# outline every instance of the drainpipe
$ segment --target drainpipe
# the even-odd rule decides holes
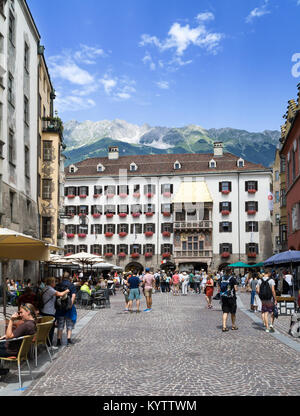
[[[241,173],[237,172],[238,178],[238,242],[239,258],[239,262],[241,257],[240,252],[240,174]]]

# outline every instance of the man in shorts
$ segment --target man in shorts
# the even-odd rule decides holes
[[[262,319],[265,327],[265,332],[269,333],[270,332],[275,332],[273,327],[274,319],[274,305],[278,305],[277,304],[275,289],[275,281],[271,277],[271,271],[266,271],[262,277],[258,282],[256,286],[256,291],[260,298],[262,303],[261,311],[262,315]],[[266,291],[261,288],[266,284],[269,284],[269,289]],[[269,313],[271,316],[271,323],[269,326]],[[262,295],[265,291],[264,296]]]
[[[68,272],[64,272],[63,279],[61,283],[55,287],[60,293],[68,288],[71,295],[72,304],[72,308],[67,311],[60,311],[56,310],[57,328],[58,328],[57,333],[57,347],[61,346],[62,336],[63,330],[66,325],[67,331],[67,346],[70,346],[72,343],[71,339],[72,331],[74,328],[76,322],[77,316],[75,305],[74,305],[76,297],[76,289],[74,285],[71,281],[72,279]]]
[[[180,277],[177,271],[176,270],[172,277],[173,290],[173,294],[174,296],[179,295],[179,287]]]
[[[136,300],[137,310],[136,312],[139,313],[140,301],[141,297],[140,293],[139,286],[141,282],[138,276],[134,275],[132,275],[128,280],[128,285],[130,290],[128,300],[129,298],[128,307],[129,312],[133,312],[132,308],[134,299]]]
[[[150,273],[150,269],[148,268],[145,269],[146,273],[143,278],[144,289],[144,293],[146,300],[147,308],[143,310],[145,311],[143,312],[151,312],[152,310],[152,290],[154,289],[155,285],[155,280],[154,275]]]
[[[227,327],[227,322],[228,314],[231,314],[232,330],[237,330],[236,321],[236,313],[237,307],[236,298],[236,294],[238,287],[237,281],[234,276],[228,273],[223,275],[221,279],[220,286],[220,294],[223,314],[222,319],[222,331],[225,332],[229,330]],[[226,286],[227,290],[224,291],[223,287]]]

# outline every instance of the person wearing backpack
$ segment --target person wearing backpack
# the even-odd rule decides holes
[[[57,334],[57,347],[61,346],[62,335],[65,325],[67,329],[67,346],[70,346],[72,344],[71,337],[72,331],[74,328],[77,318],[77,312],[74,304],[76,296],[76,289],[70,278],[70,274],[68,272],[64,272],[63,279],[56,287],[57,291],[63,291],[69,289],[66,298],[65,296],[61,297],[59,302],[56,302],[56,316],[58,329]]]
[[[274,308],[274,305],[277,305],[275,289],[275,281],[271,277],[271,273],[267,270],[262,277],[263,278],[257,282],[256,291],[262,303],[261,311],[262,315],[262,319],[267,333],[271,332],[275,332],[273,326],[274,320],[274,316],[273,312]],[[271,323],[269,326],[269,313],[271,316]]]
[[[46,285],[42,292],[41,298],[40,313],[41,316],[51,316],[55,318],[55,312],[56,314],[55,306],[55,302],[57,297],[61,297],[69,293],[69,288],[62,292],[57,291],[54,289],[56,282],[55,277],[51,277],[46,279]],[[52,347],[53,338],[55,329],[55,320],[49,334],[49,340]]]
[[[220,285],[220,296],[223,314],[222,319],[222,332],[226,332],[230,330],[227,327],[227,322],[228,314],[231,313],[232,330],[237,330],[238,328],[236,325],[236,312],[237,308],[236,297],[236,293],[238,289],[238,285],[237,281],[235,277],[229,275],[229,272],[225,272],[221,278]]]

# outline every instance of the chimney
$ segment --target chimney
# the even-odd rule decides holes
[[[117,160],[119,157],[119,150],[118,146],[110,146],[108,149],[108,159],[111,160]]]
[[[214,142],[214,156],[223,156],[223,142]]]

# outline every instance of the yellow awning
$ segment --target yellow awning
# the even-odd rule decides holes
[[[213,202],[210,193],[206,184],[203,180],[202,182],[182,182],[179,187],[178,191],[174,197],[172,203],[182,203]]]
[[[15,259],[39,261],[49,261],[50,257],[50,250],[57,251],[60,249],[43,241],[21,233],[5,228],[0,228],[0,259]]]

